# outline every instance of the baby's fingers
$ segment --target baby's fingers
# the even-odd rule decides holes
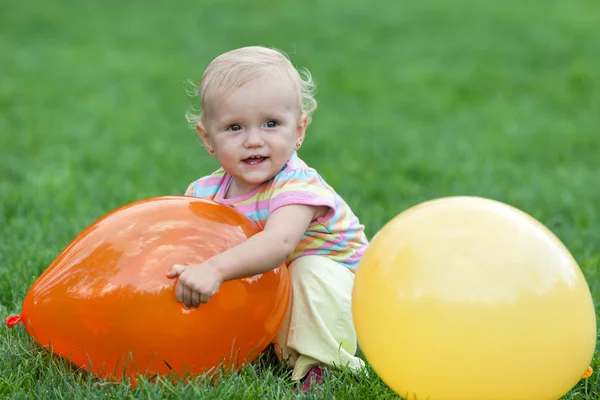
[[[211,296],[206,295],[202,294],[200,294],[200,302],[203,303],[208,303],[209,300]]]
[[[169,278],[173,278],[179,276],[185,269],[186,268],[182,265],[181,265],[175,264],[177,265],[173,265],[166,275]]]
[[[192,304],[192,298],[193,290],[188,286],[184,286],[182,292],[183,290],[183,302],[186,308],[191,308]]]
[[[184,300],[184,284],[179,280],[176,285],[175,292],[177,301],[179,302],[183,302]]]
[[[193,291],[192,294],[192,307],[196,308],[200,305],[201,301],[201,293],[197,291]]]

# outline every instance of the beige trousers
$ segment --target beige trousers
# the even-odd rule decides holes
[[[354,371],[364,367],[363,359],[356,357],[357,340],[352,318],[351,297],[354,280],[354,274],[344,266],[330,259],[319,256],[305,256],[297,259],[289,265],[291,285],[290,300],[287,313],[280,329],[274,341],[275,349],[279,359],[293,367],[292,380],[302,379],[314,365],[348,368]]]

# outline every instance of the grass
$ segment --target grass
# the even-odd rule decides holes
[[[204,67],[215,55],[232,48],[256,43],[287,50],[296,64],[310,68],[317,83],[319,106],[300,155],[344,196],[366,225],[370,237],[395,214],[422,201],[443,196],[463,194],[486,196],[517,206],[543,222],[559,236],[575,256],[589,282],[597,307],[600,299],[600,69],[600,14],[593,0],[507,2],[455,0],[347,2],[343,0],[291,2],[182,1],[170,3],[146,0],[93,2],[57,0],[53,2],[3,2],[0,17],[0,316],[18,313],[27,289],[79,231],[116,207],[142,198],[183,192],[189,182],[217,167],[205,154],[183,116],[193,101],[184,92],[186,79],[198,80]],[[230,398],[243,399],[288,398],[287,372],[266,359],[212,387],[200,379],[194,385],[142,384],[136,388],[108,385],[71,370],[69,366],[37,350],[22,329],[0,328],[0,396],[19,399],[40,398]],[[338,398],[394,398],[393,394],[370,369],[360,378],[342,374],[326,383]],[[563,399],[600,399],[598,373],[573,388]],[[597,354],[592,365],[600,370]]]

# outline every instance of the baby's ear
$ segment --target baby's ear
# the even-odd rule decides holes
[[[301,139],[305,138],[304,137],[305,132],[308,125],[308,117],[306,113],[302,113],[300,117],[298,125],[297,130],[300,135],[301,132]]]
[[[214,155],[214,151],[210,137],[202,121],[198,121],[196,125],[196,129],[202,141],[204,146],[208,152],[212,155]]]
[[[308,115],[304,112],[303,111],[300,117],[300,120],[304,127],[305,130],[308,125]]]

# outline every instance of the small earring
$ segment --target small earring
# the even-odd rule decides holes
[[[215,152],[214,149],[210,149],[209,152],[211,155],[214,155]]]

